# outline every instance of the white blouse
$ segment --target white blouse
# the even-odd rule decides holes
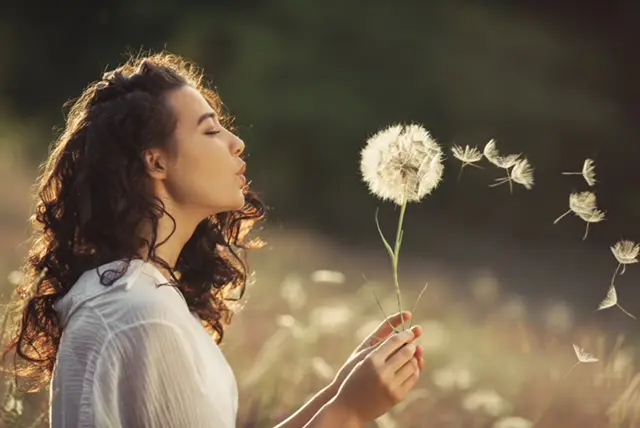
[[[168,282],[152,264],[135,259],[121,279],[108,288],[100,283],[99,274],[111,269],[119,269],[122,262],[114,262],[84,273],[66,296],[56,303],[55,308],[62,321],[63,332],[51,384],[51,427],[56,428],[134,428],[231,428],[235,427],[238,396],[237,384],[232,371],[221,351],[194,314],[190,312],[182,296],[173,286],[156,286]]]

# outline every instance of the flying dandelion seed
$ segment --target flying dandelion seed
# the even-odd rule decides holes
[[[566,378],[578,365],[582,363],[587,364],[594,363],[600,360],[594,356],[578,346],[574,344],[572,344],[576,356],[578,360],[564,376]]]
[[[596,196],[593,192],[588,191],[578,192],[569,194],[569,209],[555,220],[552,224],[556,224],[566,216],[572,213],[579,217],[587,223],[583,240],[587,239],[589,228],[589,224],[603,221],[605,218],[605,213],[597,208],[597,203]]]
[[[518,159],[508,174],[508,178],[503,178],[495,179],[496,182],[488,187],[495,187],[506,183],[510,183],[514,182],[522,185],[528,190],[532,189],[534,182],[534,176],[532,167],[527,159]]]
[[[640,246],[634,242],[629,240],[619,240],[614,246],[610,247],[611,251],[618,262],[617,266],[612,277],[611,284],[614,284],[614,280],[620,269],[622,266],[622,269],[619,274],[622,275],[626,272],[626,265],[638,263],[638,256],[640,253]]]
[[[631,318],[636,319],[636,317],[620,306],[618,302],[618,297],[616,289],[614,284],[612,283],[607,293],[606,297],[602,300],[597,309],[598,311],[610,308],[616,306],[625,314]]]
[[[390,201],[401,206],[393,249],[382,232],[378,221],[377,210],[375,218],[377,229],[391,260],[399,313],[403,311],[398,275],[398,263],[403,234],[403,222],[408,202],[418,202],[435,190],[441,181],[444,169],[442,150],[426,129],[417,123],[409,125],[394,125],[377,133],[370,138],[361,153],[361,161],[360,166],[362,177],[372,194],[384,200]]]
[[[586,159],[584,162],[583,167],[581,172],[563,172],[562,175],[581,175],[589,186],[594,186],[596,183],[595,165],[593,159]]]
[[[475,164],[483,158],[483,154],[478,148],[467,145],[463,148],[457,145],[454,145],[451,150],[455,158],[462,162],[458,176],[458,179],[460,179],[462,175],[463,170],[467,165],[481,169],[483,168]]]
[[[495,140],[491,139],[485,146],[483,150],[483,154],[488,161],[499,168],[504,169],[506,173],[506,177],[498,179],[496,179],[496,183],[488,186],[493,187],[506,183],[509,183],[510,193],[513,190],[512,181],[513,180],[509,169],[515,166],[520,159],[520,154],[513,154],[504,156],[500,154]]]

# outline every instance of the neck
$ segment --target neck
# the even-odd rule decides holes
[[[197,226],[204,218],[200,215],[183,211],[178,209],[174,209],[165,202],[165,208],[170,215],[165,213],[158,221],[155,244],[155,256],[167,263],[169,267],[175,268],[181,252],[187,242],[193,234]],[[163,266],[157,266],[166,274],[166,268]],[[150,237],[151,233],[146,234]]]

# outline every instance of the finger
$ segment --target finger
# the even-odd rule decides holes
[[[408,311],[404,311],[401,313],[397,313],[391,316],[381,323],[373,333],[371,334],[363,341],[363,345],[367,346],[371,346],[381,342],[388,338],[389,335],[393,333],[394,330],[391,328],[396,328],[402,325],[402,318],[404,317],[404,322],[411,320],[411,313]]]
[[[419,375],[419,370],[417,362],[415,359],[411,359],[396,371],[395,378],[399,386],[415,375]]]
[[[390,370],[397,371],[401,369],[404,365],[411,362],[415,360],[416,345],[412,343],[408,343],[394,353],[388,360],[386,364],[388,365]],[[416,363],[417,366],[417,360]]]
[[[381,359],[381,363],[385,361],[392,355],[406,344],[414,340],[414,333],[413,329],[409,329],[392,335],[385,340],[375,351],[376,357],[377,358]]]
[[[417,360],[418,366],[421,372],[424,370],[424,351],[423,349],[419,344],[416,348],[416,352],[413,357]]]
[[[404,398],[412,388],[414,388],[418,381],[421,373],[417,370],[413,372],[397,387],[398,395]]]

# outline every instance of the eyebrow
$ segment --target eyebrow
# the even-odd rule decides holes
[[[216,114],[213,112],[208,112],[199,117],[198,121],[197,122],[197,126],[198,126],[207,119],[212,118],[210,119],[214,119],[216,118]]]

